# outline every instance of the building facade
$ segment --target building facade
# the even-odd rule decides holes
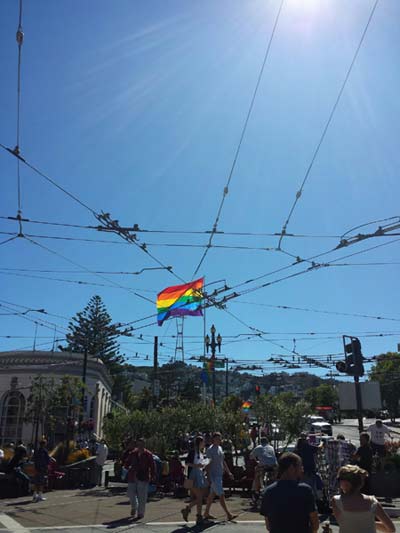
[[[32,422],[28,422],[25,417],[27,412],[32,383],[37,377],[50,378],[61,380],[65,376],[71,376],[82,379],[84,358],[83,354],[64,352],[27,351],[12,351],[8,352],[0,352],[0,444],[22,440],[24,443],[34,442],[35,438],[34,433],[38,431]],[[90,421],[94,433],[101,439],[102,435],[103,418],[111,411],[111,391],[112,385],[111,378],[105,366],[99,359],[89,358],[87,364],[85,398],[84,405],[83,420]],[[64,431],[67,422],[66,417],[63,422],[58,429],[60,435]],[[44,431],[44,427],[40,427],[40,432]]]

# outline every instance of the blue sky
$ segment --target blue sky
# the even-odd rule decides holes
[[[204,231],[212,228],[280,2],[276,1],[244,0],[197,1],[67,1],[24,0],[23,23],[25,38],[22,52],[21,155],[98,212],[104,210],[125,225],[138,224],[143,230]],[[348,69],[374,3],[368,0],[285,0],[218,227],[225,232],[269,233],[281,230]],[[287,230],[293,233],[336,237],[283,239],[284,250],[304,258],[332,249],[344,232],[360,224],[399,215],[399,199],[400,73],[398,66],[400,46],[397,24],[400,6],[396,0],[380,0],[335,114]],[[265,360],[275,353],[290,355],[296,338],[296,351],[309,356],[341,352],[341,334],[365,335],[391,333],[382,337],[361,337],[365,356],[396,349],[400,336],[400,322],[264,307],[273,305],[399,318],[397,297],[399,285],[398,264],[362,265],[323,268],[276,284],[229,302],[228,310],[251,327],[271,333],[260,339],[233,336],[252,332],[224,310],[207,310],[207,328],[214,322],[224,338],[223,353],[236,360]],[[75,266],[23,238],[0,246],[1,303],[8,302],[60,315],[53,317],[30,312],[26,317],[45,319],[57,325],[57,337],[62,337],[68,318],[84,307],[92,294],[100,294],[115,321],[129,322],[154,313],[156,307],[114,284],[132,288],[152,300],[161,289],[178,281],[165,270],[144,271],[140,276],[104,274],[107,280],[86,272],[34,272],[30,270],[79,270]],[[156,265],[143,251],[112,236],[90,230],[24,223],[24,234],[112,241],[104,244],[33,237],[39,243],[92,271],[135,271]],[[18,1],[2,0],[0,7],[1,33],[0,142],[11,148],[15,147]],[[27,219],[83,225],[97,224],[89,212],[21,164],[22,215]],[[222,279],[232,286],[292,263],[290,256],[274,251],[211,248],[199,272],[208,283]],[[165,246],[172,244],[206,245],[208,235],[139,233],[149,250],[185,280],[190,280],[204,248]],[[160,328],[153,326],[140,330],[145,340],[123,339],[122,349],[130,359],[135,353],[152,355],[151,336],[164,336],[160,359],[165,362],[174,352],[176,325],[172,322]],[[35,324],[21,317],[2,315],[0,329],[2,350],[32,346]],[[1,189],[0,216],[17,215],[16,159],[3,150],[0,154]],[[216,235],[214,245],[276,248],[277,237]],[[400,262],[400,243],[393,243],[346,260],[350,263]],[[203,320],[191,317],[185,321],[186,357],[202,354]],[[326,261],[391,241],[388,236],[362,242],[326,257]],[[70,279],[115,286],[92,286],[16,275]],[[51,343],[52,330],[39,325],[37,344]],[[17,232],[17,222],[0,219],[0,232]],[[376,231],[376,223],[361,231]],[[262,281],[279,279],[279,273]]]

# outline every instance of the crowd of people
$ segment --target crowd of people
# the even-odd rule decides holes
[[[272,533],[299,533],[319,530],[318,512],[321,502],[325,502],[326,510],[331,509],[339,524],[341,533],[371,533],[376,531],[395,532],[394,525],[372,493],[369,481],[374,465],[386,454],[385,441],[392,433],[379,419],[360,435],[360,444],[357,448],[342,435],[325,438],[312,432],[300,435],[292,452],[281,452],[270,444],[264,432],[255,426],[248,428],[248,443],[243,451],[238,465],[234,465],[232,443],[228,440],[223,442],[221,433],[194,434],[189,438],[178,436],[179,449],[168,462],[168,466],[154,453],[147,449],[144,437],[129,438],[121,457],[122,477],[127,483],[127,493],[131,508],[130,513],[133,520],[142,520],[145,514],[148,495],[164,475],[177,486],[189,490],[190,500],[180,511],[186,523],[194,507],[196,511],[196,525],[215,519],[210,512],[213,504],[217,498],[228,522],[236,518],[227,505],[224,489],[232,486],[239,471],[239,484],[244,480],[251,483],[242,487],[251,489],[253,506],[265,517],[266,527]],[[33,491],[33,501],[37,503],[45,500],[43,494],[50,465],[56,462],[47,448],[47,441],[43,437],[36,450],[20,442],[15,446],[11,443],[12,456],[6,460],[4,451],[0,449],[0,463],[3,471]],[[104,440],[91,442],[80,442],[81,447],[91,446],[95,461],[97,484],[101,484],[103,466],[108,456],[108,448]],[[28,475],[24,466],[29,461],[33,466],[33,475]]]
[[[51,452],[48,451],[48,441],[43,437],[39,440],[36,450],[33,444],[25,445],[21,440],[15,444],[11,442],[6,445],[4,449],[0,449],[0,471],[6,475],[10,487],[14,483],[17,489],[17,493],[26,494],[33,493],[33,503],[45,501],[44,490],[49,487],[49,475],[58,473],[55,471],[56,461],[55,456],[58,446]],[[99,440],[93,439],[85,443],[80,441],[79,446],[88,448],[89,455],[94,455],[96,484],[101,484],[103,467],[107,458],[108,452],[108,448],[104,440]]]
[[[277,454],[265,436],[255,436],[246,460],[255,463],[251,488],[254,502],[258,501],[260,512],[264,516],[267,529],[271,533],[302,533],[317,532],[320,526],[317,502],[321,495],[321,487],[328,483],[325,495],[340,526],[340,533],[369,533],[380,531],[390,533],[395,531],[393,523],[374,496],[370,494],[368,479],[371,473],[374,456],[385,452],[381,447],[377,448],[375,426],[386,434],[385,426],[379,420],[360,436],[360,444],[358,448],[345,440],[344,436],[339,434],[335,439],[322,439],[318,444],[316,435],[300,435],[294,451]],[[226,459],[220,432],[216,432],[208,438],[199,433],[194,437],[184,460],[187,470],[187,475],[184,485],[190,494],[190,500],[181,510],[182,518],[187,522],[194,507],[196,511],[196,524],[202,524],[214,519],[211,513],[212,504],[217,498],[228,522],[236,518],[227,505],[224,490],[228,481],[233,478],[233,472]],[[156,483],[157,470],[153,454],[145,448],[144,438],[130,443],[121,460],[127,473],[128,488],[127,492],[131,505],[131,516],[136,520],[141,520],[145,514],[149,483]],[[322,458],[328,471],[324,482],[321,475]]]

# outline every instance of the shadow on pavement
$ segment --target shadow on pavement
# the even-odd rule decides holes
[[[124,526],[131,525],[136,522],[130,517],[126,517],[124,518],[115,520],[108,522],[103,522],[103,526],[104,524],[108,529],[112,529]]]
[[[13,507],[29,505],[30,504],[34,504],[34,503],[31,497],[29,500],[18,501],[17,503],[11,502],[7,503],[6,506],[13,506]]]
[[[171,533],[201,533],[201,532],[213,527],[220,522],[214,521],[209,521],[205,522],[200,525],[196,525],[192,526],[186,525],[181,526],[171,531]]]

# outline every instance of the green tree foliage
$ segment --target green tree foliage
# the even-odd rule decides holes
[[[305,394],[305,398],[307,402],[311,405],[312,410],[314,410],[316,406],[336,406],[338,399],[337,391],[332,385],[328,384],[322,384],[318,386],[308,389]]]
[[[91,298],[83,311],[79,312],[73,317],[68,326],[69,332],[66,336],[68,345],[66,349],[73,352],[84,353],[86,348],[90,357],[100,358],[112,374],[116,370],[120,371],[120,366],[123,362],[123,358],[119,352],[119,345],[117,339],[119,335],[118,329],[112,322],[112,320],[100,296],[96,295]]]
[[[253,405],[252,412],[261,426],[267,425],[270,432],[270,438],[275,446],[278,440],[284,442],[284,446],[286,446],[303,431],[306,425],[307,414],[309,415],[311,407],[309,403],[303,400],[299,401],[293,393],[287,392],[274,395],[262,395],[257,399]]]
[[[111,418],[105,419],[104,428],[106,438],[113,449],[120,449],[123,441],[130,436],[144,436],[150,449],[161,455],[176,449],[178,435],[197,431],[206,432],[221,431],[224,439],[230,439],[236,449],[241,449],[243,442],[243,433],[248,434],[243,428],[245,417],[240,404],[236,401],[236,409],[226,410],[230,402],[233,408],[235,401],[229,399],[224,405],[213,407],[200,403],[182,401],[175,406],[171,406],[150,410],[136,409],[128,414],[117,413]],[[310,411],[310,406],[307,402],[299,401],[290,393],[284,393],[274,396],[262,395],[254,405],[253,411],[262,426],[267,422],[274,422],[280,431],[281,439],[286,445],[299,435],[306,425],[306,418]]]
[[[100,296],[96,295],[92,297],[83,311],[79,312],[73,317],[68,326],[69,332],[66,336],[67,344],[66,351],[84,353],[87,348],[89,358],[98,358],[104,363],[111,375],[113,380],[113,395],[125,403],[131,402],[131,386],[130,379],[126,376],[125,371],[124,358],[119,352],[119,348],[118,337],[121,333],[113,322]]]
[[[25,414],[25,419],[33,424],[38,424],[41,433],[50,433],[55,430],[57,423],[65,425],[68,416],[72,416],[78,418],[81,408],[81,397],[83,385],[82,381],[78,378],[71,376],[64,376],[59,380],[42,376],[38,376],[33,379],[27,402],[27,408]]]
[[[155,410],[144,411],[138,409],[126,415],[122,413],[116,413],[114,417],[105,420],[104,427],[106,437],[112,448],[119,449],[123,440],[129,436],[145,436],[149,448],[162,455],[176,448],[176,439],[179,434],[196,431],[204,432],[217,430],[222,422],[218,418],[218,410],[200,403],[181,402],[177,407],[166,407]]]
[[[223,412],[227,413],[240,411],[243,403],[243,399],[238,396],[234,395],[230,395],[222,400],[220,406]]]
[[[400,399],[400,353],[387,352],[389,353],[380,355],[376,364],[372,368],[369,375],[371,380],[378,381],[381,385],[381,395],[386,407],[387,408],[392,419],[396,418],[400,413],[399,405]]]

